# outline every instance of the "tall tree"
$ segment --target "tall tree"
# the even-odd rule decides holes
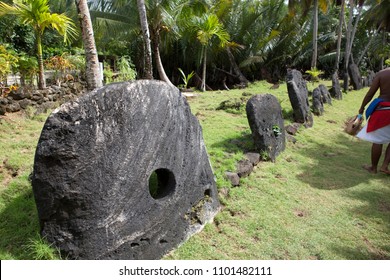
[[[341,0],[340,6],[341,5],[339,17],[339,21],[337,35],[337,41],[336,54],[335,65],[334,69],[336,74],[338,73],[340,60],[341,48],[342,32],[343,28],[345,5],[345,0]]]
[[[207,54],[208,48],[214,38],[218,38],[219,44],[223,48],[228,42],[230,38],[229,34],[226,31],[223,26],[219,21],[218,17],[214,14],[205,14],[200,17],[194,17],[191,25],[196,34],[196,37],[202,46],[202,62],[203,66],[202,75],[202,81],[201,90],[204,91],[206,90],[206,78],[207,58]]]
[[[314,0],[313,6],[313,50],[311,64],[311,68],[316,69],[317,67],[318,47],[318,0]]]
[[[291,12],[295,13],[298,5],[301,9],[305,17],[313,5],[313,26],[312,53],[311,68],[317,68],[318,50],[318,13],[320,8],[324,13],[327,11],[330,0],[289,0],[289,8]]]
[[[87,0],[75,0],[77,8],[80,25],[82,33],[82,38],[85,52],[86,62],[86,76],[87,86],[90,91],[94,89],[102,86],[102,77],[100,69],[97,51],[94,37],[94,33],[89,11]]]
[[[77,34],[74,23],[64,14],[51,13],[48,1],[50,0],[28,0],[24,1],[14,1],[14,5],[9,5],[3,2],[0,2],[0,16],[7,15],[14,15],[20,19],[24,24],[32,26],[35,32],[35,36],[37,49],[37,55],[39,68],[38,77],[38,88],[42,89],[46,87],[46,85],[44,70],[42,48],[42,37],[46,28],[51,28],[55,30],[64,37],[64,41],[68,41]]]
[[[349,19],[346,31],[346,42],[344,54],[344,91],[348,91],[349,79],[349,74],[348,70],[350,63],[354,63],[352,53],[352,48],[355,35],[360,19],[363,8],[364,0],[361,0],[357,1],[358,5],[358,12],[355,19],[354,18],[354,10],[356,6],[355,0],[349,0]],[[352,22],[355,21],[355,23]]]
[[[144,45],[145,55],[144,53],[145,63],[145,78],[148,79],[153,79],[152,57],[151,43],[150,36],[149,27],[148,25],[147,14],[144,0],[137,0],[137,4],[139,13],[141,27],[143,35]]]
[[[370,5],[370,8],[367,13],[368,23],[376,27],[378,31],[382,33],[382,45],[381,50],[385,52],[388,47],[386,43],[388,37],[388,32],[390,32],[390,0],[371,0],[367,1]],[[381,68],[385,67],[384,66],[384,53],[380,53],[381,59]]]

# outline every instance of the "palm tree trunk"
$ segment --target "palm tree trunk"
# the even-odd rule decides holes
[[[75,0],[78,12],[78,16],[80,21],[80,25],[82,33],[82,38],[84,46],[85,53],[86,59],[86,74],[87,86],[90,91],[94,89],[102,86],[102,78],[100,70],[96,46],[94,38],[94,34],[91,20],[88,6],[86,0]]]
[[[317,59],[318,45],[318,0],[314,0],[313,25],[313,51],[311,64],[311,68],[316,68]]]
[[[363,8],[363,5],[362,5],[360,6],[359,7],[358,14],[354,25],[353,28],[351,36],[349,48],[350,58],[352,62],[353,64],[354,62],[352,51],[352,47],[356,32],[358,24],[359,23]]]
[[[158,29],[153,32],[153,47],[155,59],[157,70],[159,74],[160,79],[170,85],[170,86],[174,87],[174,86],[166,74],[165,70],[162,63],[159,48],[160,37],[159,35],[159,31]]]
[[[207,55],[206,48],[204,45],[203,50],[203,63],[202,80],[201,91],[205,92],[206,90],[206,71],[207,59]]]
[[[43,61],[42,44],[42,40],[40,31],[37,31],[36,34],[37,50],[38,68],[39,66],[38,73],[38,87],[39,89],[43,89],[46,88],[46,82],[45,78]]]
[[[350,5],[349,20],[348,25],[346,31],[346,42],[344,58],[344,91],[348,91],[349,79],[348,69],[349,63],[350,53],[351,47],[350,49],[351,39],[353,14],[354,6],[354,0],[349,0]]]
[[[150,34],[148,24],[146,11],[145,4],[144,0],[137,0],[138,12],[139,10],[141,29],[142,29],[145,49],[145,78],[148,79],[153,79],[152,57],[151,45],[150,38]]]
[[[249,82],[248,81],[244,75],[242,73],[240,69],[235,60],[230,48],[228,46],[226,49],[229,59],[231,65],[233,69],[233,70],[238,77],[241,84],[247,86]]]
[[[339,69],[340,58],[341,50],[342,31],[343,22],[344,18],[345,2],[345,0],[342,0],[341,5],[340,15],[339,18],[339,22],[337,38],[337,47],[336,54],[335,69],[335,73],[337,73]]]
[[[364,57],[368,50],[372,42],[375,37],[375,33],[376,35],[379,31],[381,27],[382,26],[379,26],[376,31],[375,31],[373,35],[372,34],[368,43],[367,43],[356,64],[359,66]]]
[[[386,30],[382,29],[382,43],[384,49],[386,45]],[[384,56],[381,56],[380,65],[382,71],[385,68],[384,63]]]

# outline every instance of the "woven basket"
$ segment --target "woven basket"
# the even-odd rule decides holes
[[[345,121],[345,126],[344,131],[348,134],[354,136],[362,129],[363,119],[364,118],[358,118],[358,116],[354,116],[352,117],[347,119],[347,121]]]

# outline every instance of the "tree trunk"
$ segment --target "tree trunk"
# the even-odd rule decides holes
[[[376,31],[374,31],[374,34],[372,34],[369,41],[366,45],[358,60],[356,64],[359,66],[364,57],[368,50],[370,45],[371,45],[372,42],[375,37],[375,33],[376,35],[379,31],[381,27],[380,25]]]
[[[150,34],[148,24],[146,11],[145,4],[144,0],[137,0],[137,4],[140,18],[140,22],[143,35],[144,43],[145,57],[145,78],[148,79],[153,79],[152,57],[151,45],[150,38]]]
[[[350,46],[351,42],[352,24],[353,16],[354,4],[354,0],[349,0],[350,5],[349,20],[348,25],[346,31],[346,43],[344,57],[344,87],[343,85],[344,91],[348,91],[349,81],[349,77],[348,70],[349,64],[350,50],[351,50]]]
[[[314,0],[313,25],[313,51],[311,64],[311,68],[316,68],[318,47],[318,0]]]
[[[201,91],[205,92],[206,90],[206,75],[207,55],[206,48],[207,47],[203,46],[203,63],[202,80]]]
[[[360,7],[359,5],[358,15],[357,15],[355,24],[354,24],[351,36],[349,47],[350,58],[352,63],[354,63],[354,61],[352,51],[352,47],[356,32],[358,24],[359,23],[362,12],[363,5],[361,5]]]
[[[382,29],[382,43],[384,49],[386,45],[386,30]],[[381,56],[380,65],[382,71],[385,67],[384,62],[384,56]]]
[[[160,38],[159,31],[158,29],[153,31],[153,47],[155,59],[155,61],[158,73],[159,73],[160,80],[164,81],[165,82],[171,86],[174,87],[174,86],[166,74],[165,70],[162,63],[159,49]]]
[[[43,61],[42,44],[41,32],[38,30],[36,33],[37,52],[38,66],[38,87],[39,89],[43,89],[46,88],[46,83],[44,69]]]
[[[89,90],[93,90],[102,86],[102,79],[95,42],[94,38],[94,34],[91,20],[89,10],[87,3],[87,0],[75,0],[77,8],[80,25],[82,33],[82,38],[84,46],[86,61],[86,76],[87,86]]]
[[[341,5],[340,15],[339,18],[339,22],[337,38],[337,46],[336,55],[335,68],[335,73],[337,73],[339,69],[340,58],[341,50],[342,31],[342,29],[344,16],[345,4],[345,0],[342,0]]]
[[[246,87],[248,84],[249,83],[245,76],[242,73],[239,67],[235,61],[235,59],[229,47],[226,48],[226,49],[230,63],[233,69],[234,73],[238,76],[240,83]]]

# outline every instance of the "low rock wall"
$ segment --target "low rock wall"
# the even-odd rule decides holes
[[[53,85],[42,90],[38,90],[30,86],[22,87],[14,91],[7,93],[4,89],[0,97],[0,115],[4,115],[7,113],[12,113],[27,109],[29,106],[33,106],[38,110],[54,108],[68,101],[73,100],[87,91],[85,82],[68,82],[66,83],[62,83],[61,86]]]

